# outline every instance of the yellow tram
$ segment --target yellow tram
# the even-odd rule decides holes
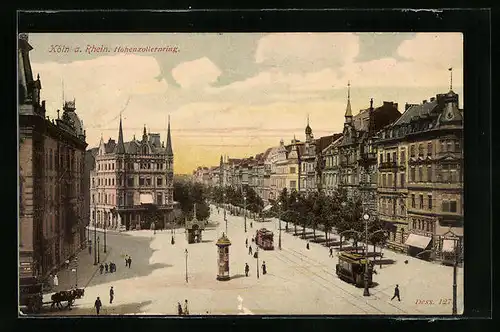
[[[336,266],[336,273],[340,279],[348,282],[354,284],[359,287],[364,287],[364,276],[366,259],[364,255],[350,252],[340,252],[338,255],[339,260]],[[368,259],[368,286],[372,286],[373,264]]]

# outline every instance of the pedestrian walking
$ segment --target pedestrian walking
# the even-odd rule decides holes
[[[95,307],[97,315],[99,315],[100,309],[102,306],[102,304],[99,297],[96,298],[98,299],[96,299],[94,307]]]
[[[59,282],[58,281],[58,277],[56,273],[53,278],[53,286],[56,287],[57,287]]]
[[[329,250],[329,257],[333,257],[333,247],[330,247]]]
[[[108,273],[108,264],[106,261],[105,266],[105,273]]]
[[[126,266],[125,264],[126,268],[128,265],[128,257],[130,256],[126,255],[125,256],[125,262]]]
[[[248,264],[246,262],[245,264],[245,273],[246,277],[248,277],[249,269],[250,269]]]
[[[131,264],[132,260],[130,256],[129,255],[128,262],[128,267],[131,268]]]
[[[265,261],[263,261],[262,268],[262,273],[264,276],[267,272],[267,270],[266,266]]]
[[[397,297],[399,302],[400,300],[400,294],[398,285],[397,284],[394,290],[394,294],[392,298],[391,297],[391,301],[395,298]]]
[[[253,228],[253,222],[251,220],[250,224],[250,227]]]
[[[309,242],[307,242],[306,247],[307,251],[308,250],[310,249]]]
[[[90,241],[89,243],[89,248],[88,246],[89,250],[89,254],[92,254],[92,245]]]
[[[109,294],[110,298],[110,304],[112,304],[114,297],[114,293],[113,286],[111,286]]]
[[[184,315],[189,315],[188,305],[188,301],[186,298],[184,305]]]
[[[249,249],[249,255],[252,255],[252,247],[250,244]]]
[[[251,240],[253,244],[255,241],[255,239],[253,235]]]
[[[177,304],[178,315],[183,315],[183,310],[181,305],[179,301]]]
[[[101,275],[103,273],[104,267],[102,263],[101,263],[99,267],[100,273]]]
[[[245,243],[245,244],[248,249],[248,238],[246,238]]]

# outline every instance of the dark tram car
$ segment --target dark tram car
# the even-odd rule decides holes
[[[336,273],[340,279],[350,283],[354,284],[358,287],[363,287],[364,285],[365,259],[364,255],[354,253],[346,252],[342,252],[338,254],[339,261],[336,267]],[[373,264],[368,259],[368,286],[372,285]]]
[[[261,249],[266,250],[274,250],[273,239],[273,232],[265,228],[262,228],[256,231],[256,243]]]

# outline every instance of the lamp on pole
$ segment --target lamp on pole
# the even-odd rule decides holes
[[[244,203],[244,230],[246,234],[247,231],[246,216],[246,203],[247,197],[245,196],[243,197]]]
[[[363,213],[363,218],[365,222],[365,264],[364,285],[364,291],[363,296],[370,296],[368,284],[368,278],[369,280],[368,273],[368,222],[371,216],[367,213]]]
[[[256,249],[256,253],[257,265],[256,264],[257,270],[257,277],[259,280],[259,248],[257,245]]]
[[[106,247],[106,229],[108,221],[109,215],[110,214],[108,214],[104,221],[104,253],[108,252],[106,250],[107,245]]]
[[[100,237],[97,237],[97,263],[100,263],[100,251],[99,247],[100,243]]]
[[[224,191],[223,195],[224,207],[224,218],[225,224],[226,234],[228,234],[227,219],[226,212],[226,194]]]
[[[279,216],[278,220],[279,226],[279,241],[278,245],[280,250],[282,249],[281,244],[281,223],[282,211],[281,207],[282,203],[280,202],[278,202],[279,208]]]
[[[97,213],[96,206],[94,203],[94,265],[96,265],[98,264],[97,257]]]
[[[186,273],[185,278],[187,284],[188,282],[188,251],[189,250],[185,249],[185,271]]]

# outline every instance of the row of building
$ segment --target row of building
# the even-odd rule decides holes
[[[252,187],[266,203],[277,198],[283,188],[300,192],[321,191],[328,195],[338,188],[346,188],[348,196],[361,195],[365,210],[383,221],[391,235],[387,245],[393,249],[415,255],[424,250],[431,250],[443,256],[454,248],[454,237],[463,235],[463,110],[459,109],[459,96],[450,89],[449,93],[439,94],[419,104],[406,104],[403,113],[399,112],[397,103],[384,101],[380,107],[374,107],[371,99],[369,107],[353,116],[350,98],[350,86],[348,86],[347,102],[343,132],[315,139],[308,121],[305,131],[305,141],[294,138],[288,145],[281,139],[280,144],[252,157],[239,159],[222,156],[218,167],[198,167],[193,173],[193,180],[211,186],[231,186],[238,188]]]

